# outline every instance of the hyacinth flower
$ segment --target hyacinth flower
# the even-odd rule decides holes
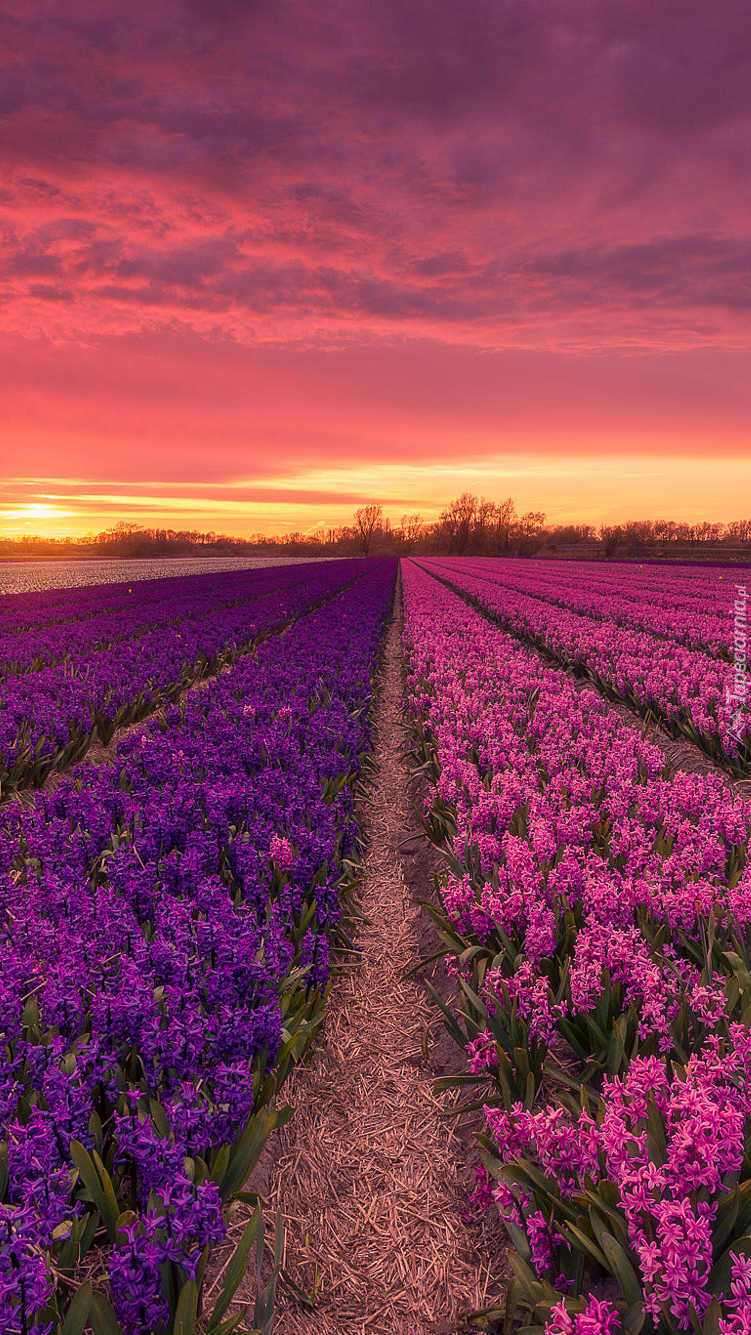
[[[655,718],[675,736],[687,736],[714,760],[741,776],[751,768],[751,717],[746,712],[739,723],[734,695],[734,664],[649,632],[618,624],[609,616],[605,620],[546,601],[535,593],[525,593],[472,565],[443,561],[429,561],[426,567],[472,600],[495,621],[523,641],[531,643],[565,667],[590,681],[607,699],[623,701],[645,716]],[[727,625],[733,625],[728,609]]]
[[[674,775],[658,750],[602,701],[485,619],[447,588],[411,564],[405,567],[405,644],[410,707],[415,711],[414,758],[428,786],[424,820],[449,863],[441,884],[443,908],[434,910],[458,981],[461,1002],[447,1011],[448,1025],[464,1049],[471,1100],[485,1103],[489,1132],[483,1143],[487,1173],[476,1199],[494,1201],[509,1232],[517,1281],[508,1311],[558,1330],[611,1328],[740,1329],[748,1309],[745,1274],[747,1109],[734,1096],[747,1082],[745,1050],[751,995],[748,961],[750,806],[714,775]],[[663,1090],[662,1102],[643,1103],[645,1079]],[[617,1113],[634,1105],[629,1133]],[[664,1178],[665,1145],[670,1149],[671,1176]],[[628,1146],[625,1161],[617,1161],[617,1146]]]
[[[731,585],[718,583],[710,573],[698,581],[687,579],[689,568],[683,568],[680,579],[667,577],[663,571],[658,582],[646,580],[632,567],[601,566],[574,562],[564,566],[535,561],[532,573],[528,562],[471,558],[448,560],[444,558],[430,562],[430,569],[439,568],[449,577],[456,572],[473,576],[568,610],[621,626],[645,631],[654,636],[706,652],[715,657],[731,661],[732,627],[728,612]],[[698,586],[687,592],[687,584],[692,583]]]
[[[615,1071],[639,1042],[674,1047],[680,1057],[691,1043],[689,1029],[700,1041],[706,1024],[720,1020],[727,1007],[718,997],[733,971],[727,947],[736,945],[737,918],[727,909],[740,906],[748,817],[718,780],[684,775],[670,784],[660,777],[665,763],[659,752],[609,713],[598,699],[574,691],[567,679],[549,669],[434,585],[462,626],[468,649],[460,670],[447,655],[445,686],[434,665],[420,668],[422,681],[440,681],[448,706],[437,693],[422,697],[417,749],[421,765],[431,767],[437,778],[428,816],[433,839],[450,843],[452,869],[442,889],[457,955],[471,951],[476,970],[503,956],[505,974],[513,973],[519,952],[532,959],[548,980],[556,1030],[581,1058],[591,1056],[593,1077],[601,1069]],[[679,945],[695,967],[687,971],[660,939],[665,920],[679,932]],[[415,654],[425,659],[436,640],[435,607],[430,607],[431,631],[420,621]],[[710,960],[703,941],[690,935],[708,909],[715,916]],[[505,705],[501,719],[494,701],[502,690]],[[626,880],[623,862],[626,849],[632,865]],[[607,942],[607,950],[594,950],[594,941]],[[665,916],[654,894],[658,886]],[[596,746],[585,745],[590,730]],[[677,1016],[681,1034],[672,1031]]]
[[[0,945],[0,1001],[7,1055],[0,1090],[8,1178],[0,1183],[12,1221],[30,1221],[6,1278],[8,1312],[43,1295],[23,1319],[58,1333],[64,1317],[85,1324],[119,1320],[124,1335],[159,1334],[196,1310],[207,1253],[222,1233],[221,1207],[240,1191],[269,1131],[288,1115],[269,1106],[320,1023],[329,968],[328,944],[341,928],[340,868],[357,849],[355,790],[370,735],[366,705],[383,622],[393,593],[394,563],[370,562],[354,586],[289,628],[282,639],[267,638],[258,651],[121,742],[112,764],[81,767],[29,807],[7,806],[0,820],[0,897],[10,925]],[[108,1257],[110,1297],[85,1285],[71,1308],[72,1289],[54,1275],[74,1279],[77,1262],[95,1243]],[[32,1294],[26,1272],[42,1277]]]
[[[358,566],[339,561],[320,567],[244,572],[220,579],[217,598],[197,589],[192,578],[183,593],[181,579],[165,581],[174,585],[154,626],[144,625],[142,619],[155,616],[154,604],[140,591],[129,598],[128,618],[100,643],[82,641],[76,653],[75,634],[69,643],[70,621],[49,628],[47,651],[39,650],[45,665],[0,677],[0,791],[5,793],[25,784],[40,784],[53,768],[66,768],[81,758],[96,737],[107,746],[117,729],[131,725],[177,697],[190,685],[213,672],[320,601],[334,595],[357,575]],[[147,599],[147,608],[138,612],[141,597]]]
[[[726,1042],[712,1039],[682,1067],[671,1068],[658,1058],[635,1058],[624,1077],[606,1081],[596,1110],[575,1102],[530,1113],[518,1105],[509,1112],[487,1109],[491,1135],[483,1140],[487,1191],[496,1201],[517,1250],[513,1263],[521,1303],[531,1312],[576,1316],[584,1311],[583,1293],[594,1290],[609,1297],[623,1329],[688,1330],[721,1321],[725,1330],[736,1329],[739,1305],[747,1314],[751,1216],[751,1105],[748,1094],[751,1041],[747,1027],[737,1025]]]

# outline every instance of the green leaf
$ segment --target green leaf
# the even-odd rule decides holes
[[[234,1191],[243,1187],[251,1170],[255,1165],[266,1142],[272,1131],[286,1122],[292,1114],[292,1108],[285,1108],[281,1110],[273,1110],[265,1115],[258,1113],[252,1116],[243,1134],[231,1154],[229,1165],[220,1184],[221,1193],[224,1200],[230,1199]]]
[[[504,1219],[504,1225],[512,1242],[517,1254],[525,1261],[531,1260],[531,1251],[525,1231],[522,1229],[510,1219]]]
[[[593,1258],[603,1270],[609,1270],[608,1262],[604,1253],[579,1227],[569,1222],[565,1222],[564,1227],[570,1239],[578,1249]]]
[[[721,1311],[720,1303],[716,1297],[713,1297],[705,1314],[703,1326],[703,1335],[719,1335]]]
[[[419,903],[424,910],[432,919],[438,930],[438,934],[455,953],[459,954],[468,948],[471,943],[455,931],[445,913],[429,901],[420,900]]]
[[[527,1076],[525,1088],[524,1103],[525,1108],[531,1108],[534,1102],[537,1086],[533,1071],[529,1071]]]
[[[465,1049],[467,1042],[467,1038],[460,1027],[449,1007],[443,1002],[438,993],[429,980],[425,980],[424,986],[434,1001],[443,1013],[445,1018],[447,1028],[457,1044],[460,1048]]]
[[[712,1232],[712,1243],[713,1253],[716,1258],[722,1253],[736,1223],[738,1217],[741,1197],[737,1188],[720,1199],[717,1208],[717,1214]]]
[[[96,1150],[90,1155],[78,1140],[70,1140],[70,1154],[89,1198],[98,1210],[112,1242],[116,1240],[120,1211],[110,1178]]]
[[[153,1098],[149,1100],[149,1109],[152,1120],[160,1136],[165,1139],[171,1138],[171,1130],[164,1108]]]
[[[607,1062],[609,1071],[618,1074],[625,1054],[625,1046],[627,1031],[627,1022],[625,1016],[621,1016],[613,1025],[613,1032],[608,1051]]]
[[[729,951],[730,952],[724,952],[723,957],[728,963],[733,973],[738,980],[742,993],[751,988],[751,974],[741,958],[737,953]]]
[[[611,1234],[605,1233],[602,1239],[602,1246],[608,1261],[609,1268],[617,1279],[624,1297],[629,1304],[639,1302],[642,1298],[642,1289],[633,1267],[625,1251]]]
[[[647,1098],[647,1138],[652,1160],[658,1165],[662,1165],[667,1157],[667,1150],[665,1133],[663,1121],[657,1108],[653,1097],[650,1094]]]
[[[277,1272],[280,1267],[284,1248],[284,1229],[282,1213],[279,1207],[276,1215],[275,1224],[274,1247],[274,1259]]]
[[[226,1273],[224,1284],[209,1321],[206,1335],[214,1335],[237,1290],[246,1270],[251,1248],[257,1236],[261,1215],[260,1206],[257,1206],[238,1243]]]
[[[536,1303],[537,1297],[538,1283],[531,1269],[516,1252],[510,1251],[508,1255],[509,1264],[525,1298],[532,1304]]]
[[[433,1088],[434,1092],[442,1092],[451,1088],[473,1085],[480,1083],[488,1084],[489,1074],[485,1072],[475,1074],[463,1073],[452,1076],[445,1076],[437,1078],[433,1084]]]
[[[262,1267],[264,1243],[263,1225],[259,1231],[257,1249],[257,1294],[254,1311],[254,1320],[262,1335],[272,1335],[275,1308],[276,1286],[281,1266],[284,1238],[284,1231],[281,1210],[276,1213],[274,1241],[272,1252],[273,1258],[272,1274],[266,1289],[262,1292]]]
[[[246,1312],[241,1312],[235,1316],[229,1318],[213,1331],[213,1335],[234,1335],[241,1321],[245,1319]],[[254,1332],[246,1332],[246,1335],[254,1335]]]
[[[604,1215],[610,1225],[610,1231],[619,1235],[622,1242],[628,1245],[628,1235],[624,1215],[607,1203],[603,1191],[601,1183],[597,1193],[587,1188],[573,1198],[577,1201],[586,1202],[593,1231],[599,1243],[599,1228],[603,1227],[600,1215]]]
[[[735,1239],[712,1268],[707,1286],[710,1292],[717,1294],[721,1294],[728,1290],[730,1285],[731,1269],[733,1254],[746,1255],[751,1255],[751,1236],[746,1235]]]
[[[198,1303],[198,1288],[195,1280],[191,1279],[183,1286],[178,1300],[173,1327],[173,1335],[195,1335]]]
[[[95,1335],[122,1335],[121,1327],[110,1304],[101,1294],[93,1293],[92,1295],[88,1321]]]
[[[478,945],[473,945],[465,949],[461,954],[458,961],[461,966],[467,966],[479,957],[487,956],[488,952],[487,947]]]
[[[628,1335],[638,1335],[644,1326],[645,1316],[643,1301],[629,1305],[623,1317],[623,1326]]]
[[[60,1335],[82,1335],[83,1331],[89,1320],[89,1316],[92,1300],[92,1291],[90,1283],[85,1283],[76,1293],[70,1305],[64,1322],[61,1329]]]
[[[737,1190],[739,1201],[738,1216],[736,1222],[738,1230],[741,1234],[746,1234],[751,1226],[751,1179],[747,1179],[738,1186]]]
[[[525,1175],[527,1183],[531,1183],[533,1187],[545,1193],[548,1197],[557,1195],[557,1191],[550,1179],[546,1178],[542,1172],[526,1158],[520,1157],[515,1160],[516,1167]]]

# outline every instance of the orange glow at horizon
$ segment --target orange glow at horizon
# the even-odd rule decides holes
[[[280,534],[348,523],[358,505],[378,500],[392,523],[415,511],[429,521],[464,489],[496,501],[511,495],[519,512],[544,511],[550,523],[601,523],[643,518],[724,521],[747,518],[751,503],[748,427],[751,417],[751,384],[744,354],[720,348],[666,355],[488,351],[418,342],[332,349],[239,347],[185,336],[98,342],[88,348],[3,338],[0,333],[0,384],[4,413],[0,532],[81,535],[104,530],[123,519],[147,527],[187,528],[235,535]]]
[[[308,468],[295,473],[213,484],[150,482],[139,483],[31,478],[7,479],[0,501],[0,533],[6,536],[79,537],[110,528],[122,520],[147,528],[194,529],[241,537],[314,531],[349,523],[358,505],[377,500],[394,526],[404,514],[417,512],[430,523],[453,497],[466,490],[496,501],[511,495],[518,511],[543,510],[549,523],[615,523],[635,519],[711,520],[724,522],[748,517],[747,497],[751,497],[751,458],[702,459],[638,457],[537,456],[533,464],[527,455],[473,459],[463,463],[369,464],[361,466]]]

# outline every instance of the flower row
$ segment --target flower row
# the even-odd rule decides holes
[[[654,635],[560,607],[476,573],[477,568],[443,560],[426,562],[426,566],[481,606],[505,629],[535,644],[567,667],[588,678],[611,699],[621,699],[644,714],[654,715],[676,735],[686,735],[715,760],[744,775],[751,767],[751,715],[746,710],[742,689],[739,695],[734,665]]]
[[[494,625],[412,562],[404,568],[407,681],[417,760],[432,782],[423,813],[429,830],[449,855],[438,921],[451,950],[461,1000],[447,1021],[466,1054],[467,1072],[452,1082],[484,1102],[487,1126],[477,1198],[497,1205],[513,1244],[511,1308],[530,1326],[545,1324],[552,1335],[698,1329],[735,1333],[751,1323],[751,1247],[751,941],[751,808],[716,775],[668,775],[663,754],[613,712],[594,690],[578,690],[570,678]]]
[[[101,586],[101,599],[92,603],[90,597],[80,600],[79,606],[73,598],[67,600],[65,618],[33,629],[25,626],[19,596],[8,597],[0,607],[5,614],[0,623],[0,679],[65,661],[77,665],[81,659],[143,634],[189,622],[199,623],[214,613],[293,586],[310,578],[311,566],[269,567],[258,570],[147,581],[126,586]]]
[[[651,585],[644,585],[637,570],[635,578],[613,577],[607,569],[589,566],[475,558],[451,562],[452,566],[467,573],[483,576],[501,585],[580,614],[638,630],[729,661],[732,657],[734,632],[732,606],[735,585],[732,579],[699,594],[682,595],[662,586],[654,576]]]
[[[320,600],[333,596],[361,571],[355,563],[342,561],[278,572],[263,571],[243,577],[244,599],[210,611],[212,598],[199,593],[197,610],[172,624],[168,622],[70,662],[64,662],[0,681],[0,786],[4,792],[30,783],[39,784],[53,768],[63,768],[81,758],[97,736],[106,746],[117,728],[132,724],[179,695],[188,686]],[[179,606],[180,580],[173,580],[175,603]]]
[[[56,624],[73,623],[102,611],[105,615],[127,609],[136,597],[142,605],[165,600],[176,579],[183,592],[191,589],[200,596],[202,588],[210,586],[223,575],[249,575],[261,570],[278,570],[299,564],[310,564],[292,557],[274,561],[273,567],[260,563],[246,563],[240,558],[168,558],[163,562],[147,558],[134,561],[113,560],[73,561],[70,583],[0,595],[0,635],[22,631],[36,632]],[[91,578],[85,582],[77,578],[83,570],[89,571]],[[112,577],[116,569],[120,577],[117,581]],[[63,579],[70,562],[62,572]]]
[[[239,1192],[277,1114],[268,1110],[291,1062],[305,1047],[320,1020],[330,941],[340,919],[339,885],[356,843],[355,790],[369,732],[367,711],[381,630],[394,588],[393,562],[365,562],[357,582],[214,679],[120,742],[113,763],[81,766],[28,808],[6,806],[0,826],[0,1009],[6,1058],[0,1078],[0,1333],[43,1331],[76,1330],[68,1304],[81,1258],[95,1246],[106,1262],[110,1299],[124,1335],[156,1335],[195,1316],[208,1249],[223,1234],[222,1205]],[[107,1308],[104,1295],[91,1292],[90,1321]]]

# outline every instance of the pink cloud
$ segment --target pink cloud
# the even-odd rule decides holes
[[[312,9],[298,0],[249,6],[41,4],[11,6],[3,24],[9,72],[1,101],[7,166],[5,319],[16,328],[52,329],[60,338],[147,328],[179,318],[201,333],[218,326],[246,341],[356,332],[392,337],[396,331],[488,346],[687,346],[706,339],[738,345],[748,336],[747,238],[751,185],[740,169],[750,129],[749,18],[744,4],[722,0],[708,21],[705,7],[689,3],[677,26],[669,10],[641,1],[623,10],[591,3],[490,2],[458,8],[421,0],[375,8],[354,2],[346,13],[326,1]],[[51,317],[47,304],[62,301],[66,308]]]
[[[751,18],[742,0],[674,7],[636,0],[623,7],[582,0],[484,0],[462,7],[429,0],[306,4],[301,0],[214,1],[9,0],[0,19],[2,179],[0,194],[0,274],[4,465],[10,475],[225,481],[294,475],[315,463],[496,457],[503,450],[594,455],[611,450],[739,456],[747,447],[751,186],[746,157],[751,127]]]

